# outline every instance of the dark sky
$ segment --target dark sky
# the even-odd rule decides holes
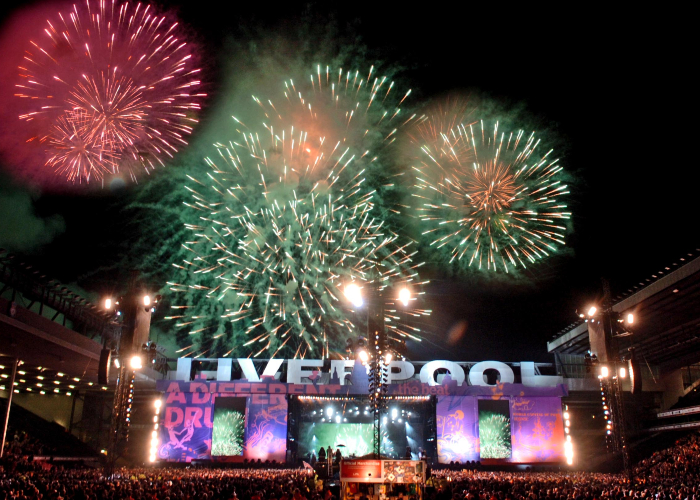
[[[453,279],[435,274],[428,298],[434,310],[427,348],[413,353],[414,358],[498,359],[508,361],[547,360],[545,341],[575,319],[574,310],[600,295],[600,277],[608,277],[616,295],[699,246],[695,181],[692,176],[698,162],[687,153],[694,148],[694,130],[685,128],[677,120],[688,105],[690,79],[675,57],[683,50],[670,33],[647,30],[648,23],[665,24],[663,13],[657,19],[619,9],[574,8],[560,2],[553,10],[523,2],[513,9],[504,3],[446,2],[415,4],[387,2],[285,2],[281,9],[268,2],[226,2],[234,7],[221,7],[222,2],[180,0],[163,4],[177,9],[182,20],[194,31],[205,50],[213,95],[217,93],[227,57],[224,51],[228,37],[244,37],[245,27],[261,26],[274,32],[300,24],[300,12],[311,12],[320,22],[333,20],[339,28],[360,35],[370,55],[400,63],[406,68],[402,75],[423,98],[451,91],[478,89],[501,101],[523,103],[529,112],[553,125],[567,148],[564,165],[579,177],[572,189],[573,232],[568,241],[571,254],[555,257],[537,269],[538,279],[519,284]],[[30,252],[47,272],[68,283],[95,267],[119,237],[119,196],[104,193],[92,196],[35,194],[34,205],[40,216],[62,216],[66,230],[51,242]],[[456,346],[446,343],[446,332],[460,321],[466,321],[467,329]],[[4,17],[13,10],[7,1],[1,8]]]

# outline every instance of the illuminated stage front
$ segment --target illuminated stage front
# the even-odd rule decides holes
[[[344,457],[365,457],[373,452],[373,419],[361,373],[365,370],[355,368],[345,384],[283,383],[272,377],[263,377],[262,381],[237,380],[233,381],[159,381],[157,388],[163,392],[163,408],[158,418],[158,460],[186,463],[193,460],[236,461],[251,460],[293,462],[317,458],[320,448],[340,449]],[[562,416],[561,398],[568,395],[565,384],[537,387],[514,383],[468,385],[466,380],[457,381],[445,376],[440,382],[425,383],[414,379],[388,385],[386,408],[380,416],[382,458],[404,459],[410,446],[411,459],[417,459],[422,451],[432,463],[476,461],[491,463],[563,463],[565,438]]]

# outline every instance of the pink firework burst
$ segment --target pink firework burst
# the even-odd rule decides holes
[[[155,12],[151,5],[110,0],[86,1],[66,13],[58,13],[55,19],[49,19],[41,37],[31,41],[20,67],[20,80],[15,94],[27,104],[19,119],[33,125],[30,140],[40,143],[46,154],[46,166],[73,182],[86,182],[123,171],[135,180],[139,172],[149,172],[165,162],[187,143],[186,138],[192,131],[201,102],[199,71],[194,65],[191,49],[177,23]]]

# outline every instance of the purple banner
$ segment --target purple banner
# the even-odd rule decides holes
[[[243,453],[244,458],[253,459],[284,461],[286,453],[287,421],[288,405],[284,395],[256,395],[250,397],[248,408],[248,420],[246,428],[246,440]]]
[[[561,408],[561,399],[552,397],[533,398],[529,397],[517,397],[510,400],[512,445],[513,453],[511,463],[565,462],[564,449],[564,443],[565,439]]]
[[[473,397],[447,396],[438,399],[436,416],[437,420],[437,434],[438,462],[443,463],[473,461],[479,460],[479,441],[477,425],[477,399]]]
[[[162,413],[160,424],[160,446],[158,456],[160,460],[179,462],[189,462],[193,459],[211,459],[213,417],[216,399],[223,397],[246,397],[246,416],[245,439],[242,455],[233,457],[213,457],[218,461],[237,460],[268,460],[284,461],[286,453],[287,413],[288,408],[285,396],[280,394],[212,394],[204,392],[166,392],[165,409]]]
[[[276,394],[336,396],[351,395],[365,395],[367,391],[366,386],[356,385],[291,384],[276,382],[258,382],[238,381],[224,382],[204,381],[194,382],[159,380],[157,384],[157,390],[165,392],[197,392],[225,394],[235,394],[243,396],[254,394]],[[433,386],[424,384],[417,380],[407,382],[388,385],[388,394],[398,396],[478,396],[496,399],[503,397],[528,396],[537,397],[564,397],[568,395],[567,385],[561,384],[550,387],[533,387],[520,384],[499,383],[492,386],[472,386],[465,383],[459,387],[455,381]]]
[[[172,392],[166,393],[165,410],[161,413],[160,430],[160,445],[157,456],[161,460],[179,462],[189,462],[193,459],[205,459],[210,457],[211,451],[212,421],[213,410],[211,393],[194,393]]]

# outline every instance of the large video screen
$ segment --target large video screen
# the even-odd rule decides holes
[[[510,409],[510,404],[508,400],[478,400],[478,422],[480,449],[480,459],[510,459],[512,454]]]
[[[359,457],[367,455],[373,452],[373,425],[366,423],[315,423],[305,422],[300,425],[299,453],[301,457],[308,458],[313,453],[318,459],[318,454],[321,447],[327,449],[329,445],[334,451],[339,448],[344,457]]]
[[[246,415],[246,397],[227,397],[225,398],[217,398],[215,405],[212,434],[211,456],[239,456],[243,455],[245,439]]]

